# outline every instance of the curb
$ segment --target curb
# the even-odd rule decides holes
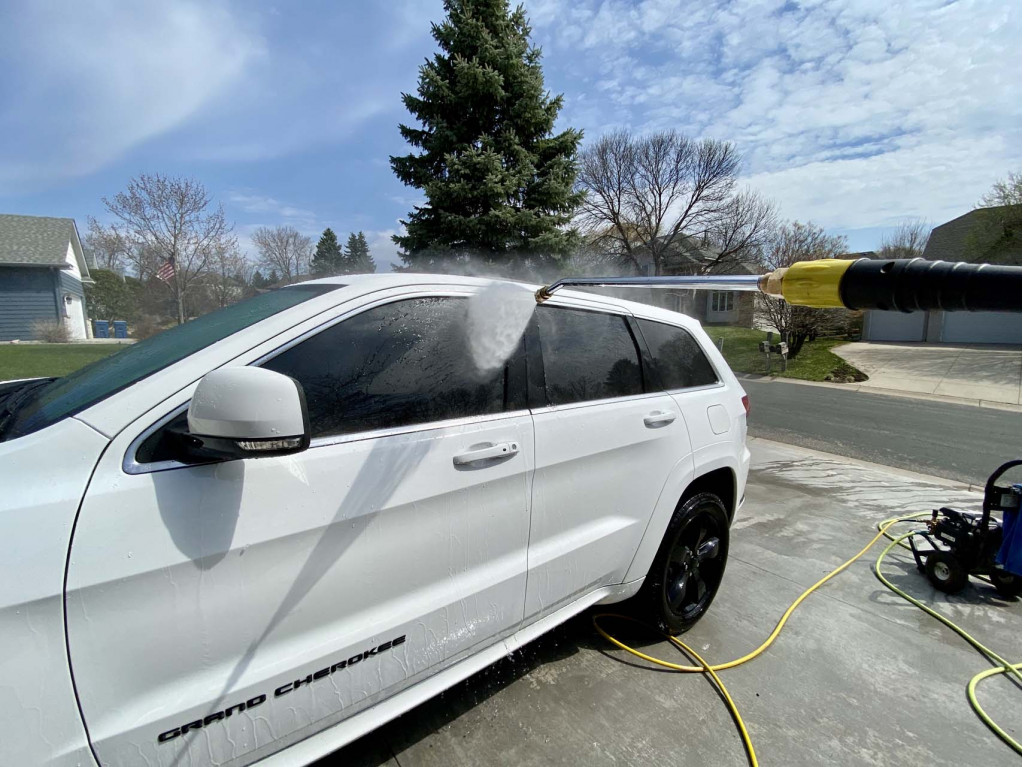
[[[735,373],[736,378],[740,380],[748,380],[765,383],[782,383],[827,388],[846,391],[923,400],[928,401],[1017,412],[1022,412],[1022,406],[1018,404],[1005,403],[971,398],[962,398],[950,396],[866,386],[862,384],[841,384],[826,382],[818,382],[746,373]]]

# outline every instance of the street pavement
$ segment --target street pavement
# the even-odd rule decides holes
[[[1021,413],[1008,410],[953,404],[945,402],[844,390],[839,386],[812,386],[777,380],[742,380],[741,384],[749,394],[752,408],[748,422],[751,435],[981,486],[992,471],[1005,461],[1021,457]]]
[[[832,351],[869,376],[868,380],[856,385],[861,389],[877,389],[970,399],[979,401],[1021,405],[1022,352],[1020,347],[994,346],[985,347],[924,344],[851,343],[835,347]]]
[[[800,767],[824,765],[1020,765],[1020,757],[989,732],[968,706],[964,690],[971,677],[989,666],[986,660],[945,627],[884,588],[872,574],[877,548],[809,598],[794,615],[776,643],[758,659],[720,674],[746,721],[762,764]],[[747,764],[740,738],[722,701],[703,677],[655,669],[610,646],[595,633],[588,612],[323,761],[322,765],[417,767],[477,765],[712,765],[729,767]],[[882,467],[856,464],[787,445],[754,439],[752,470],[745,503],[734,522],[729,563],[719,595],[708,614],[683,638],[712,663],[736,658],[758,646],[796,595],[860,549],[883,518],[946,505],[978,506],[981,494]],[[883,567],[893,582],[957,621],[1004,657],[1020,660],[1021,605],[998,598],[991,586],[975,581],[957,597],[935,592],[902,551]],[[1016,738],[1021,739],[1021,689],[998,676],[980,683],[981,705]],[[657,636],[631,634],[622,636],[647,653],[677,662],[681,656]]]

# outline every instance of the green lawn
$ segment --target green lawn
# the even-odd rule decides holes
[[[0,344],[0,381],[45,376],[63,376],[91,362],[118,351],[123,346],[116,344],[26,344],[22,345]],[[860,377],[861,373],[830,351],[834,346],[847,342],[843,339],[828,338],[806,343],[796,359],[790,360],[786,373],[778,373],[778,360],[773,364],[773,373],[784,377],[823,382],[826,375],[839,372]],[[758,350],[758,343],[765,339],[765,332],[754,329],[722,326],[704,328],[716,343],[724,338],[723,354],[734,372],[761,374],[765,372],[764,357]]]
[[[773,375],[790,378],[814,381],[824,381],[829,374],[853,376],[859,380],[865,380],[867,376],[830,351],[833,347],[848,342],[840,338],[824,338],[805,343],[796,359],[789,360],[786,372],[779,372],[779,361],[776,354],[773,359]],[[704,328],[716,344],[723,338],[722,353],[735,373],[765,374],[765,356],[758,350],[758,344],[767,337],[764,331],[740,327],[713,326]]]
[[[92,362],[107,356],[123,348],[121,344],[0,344],[0,381],[24,378],[58,376],[63,376]]]

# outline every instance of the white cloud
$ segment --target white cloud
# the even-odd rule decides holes
[[[376,272],[381,273],[391,272],[394,265],[401,265],[402,261],[398,254],[398,249],[391,237],[399,233],[399,228],[363,232],[367,239],[370,252],[376,264]]]
[[[227,90],[261,53],[261,41],[225,8],[216,3],[177,0],[159,3],[67,2],[55,13],[45,3],[23,3],[7,9],[0,39],[0,64],[9,78],[0,112],[0,132],[6,138],[0,147],[0,182],[21,188],[86,174],[120,157],[139,144],[182,125]]]
[[[294,226],[298,229],[316,227],[318,220],[316,214],[312,211],[279,201],[272,197],[253,193],[249,190],[232,190],[227,195],[227,200],[230,205],[246,213],[269,214],[274,217]]]
[[[988,185],[1021,162],[1021,6],[999,0],[899,3],[876,0],[831,0],[809,5],[755,0],[698,4],[681,0],[581,0],[568,9],[550,0],[527,2],[548,67],[572,85],[562,122],[584,128],[589,140],[621,124],[640,131],[671,128],[735,141],[744,154],[749,183],[775,196],[786,216],[847,228],[875,227],[908,215],[940,221],[968,210]]]

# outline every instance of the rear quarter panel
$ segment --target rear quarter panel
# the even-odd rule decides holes
[[[667,478],[646,531],[623,582],[627,582],[645,577],[660,545],[672,514],[693,480],[714,470],[726,468],[732,472],[735,480],[734,506],[727,510],[733,515],[744,494],[749,465],[750,453],[746,446],[747,424],[742,398],[745,393],[723,357],[697,321],[682,314],[634,303],[630,308],[637,317],[679,326],[690,332],[714,366],[720,381],[719,385],[670,392],[687,425],[693,450],[689,457],[677,463]],[[726,432],[716,433],[708,413],[708,409],[715,406],[725,408],[729,427]]]

